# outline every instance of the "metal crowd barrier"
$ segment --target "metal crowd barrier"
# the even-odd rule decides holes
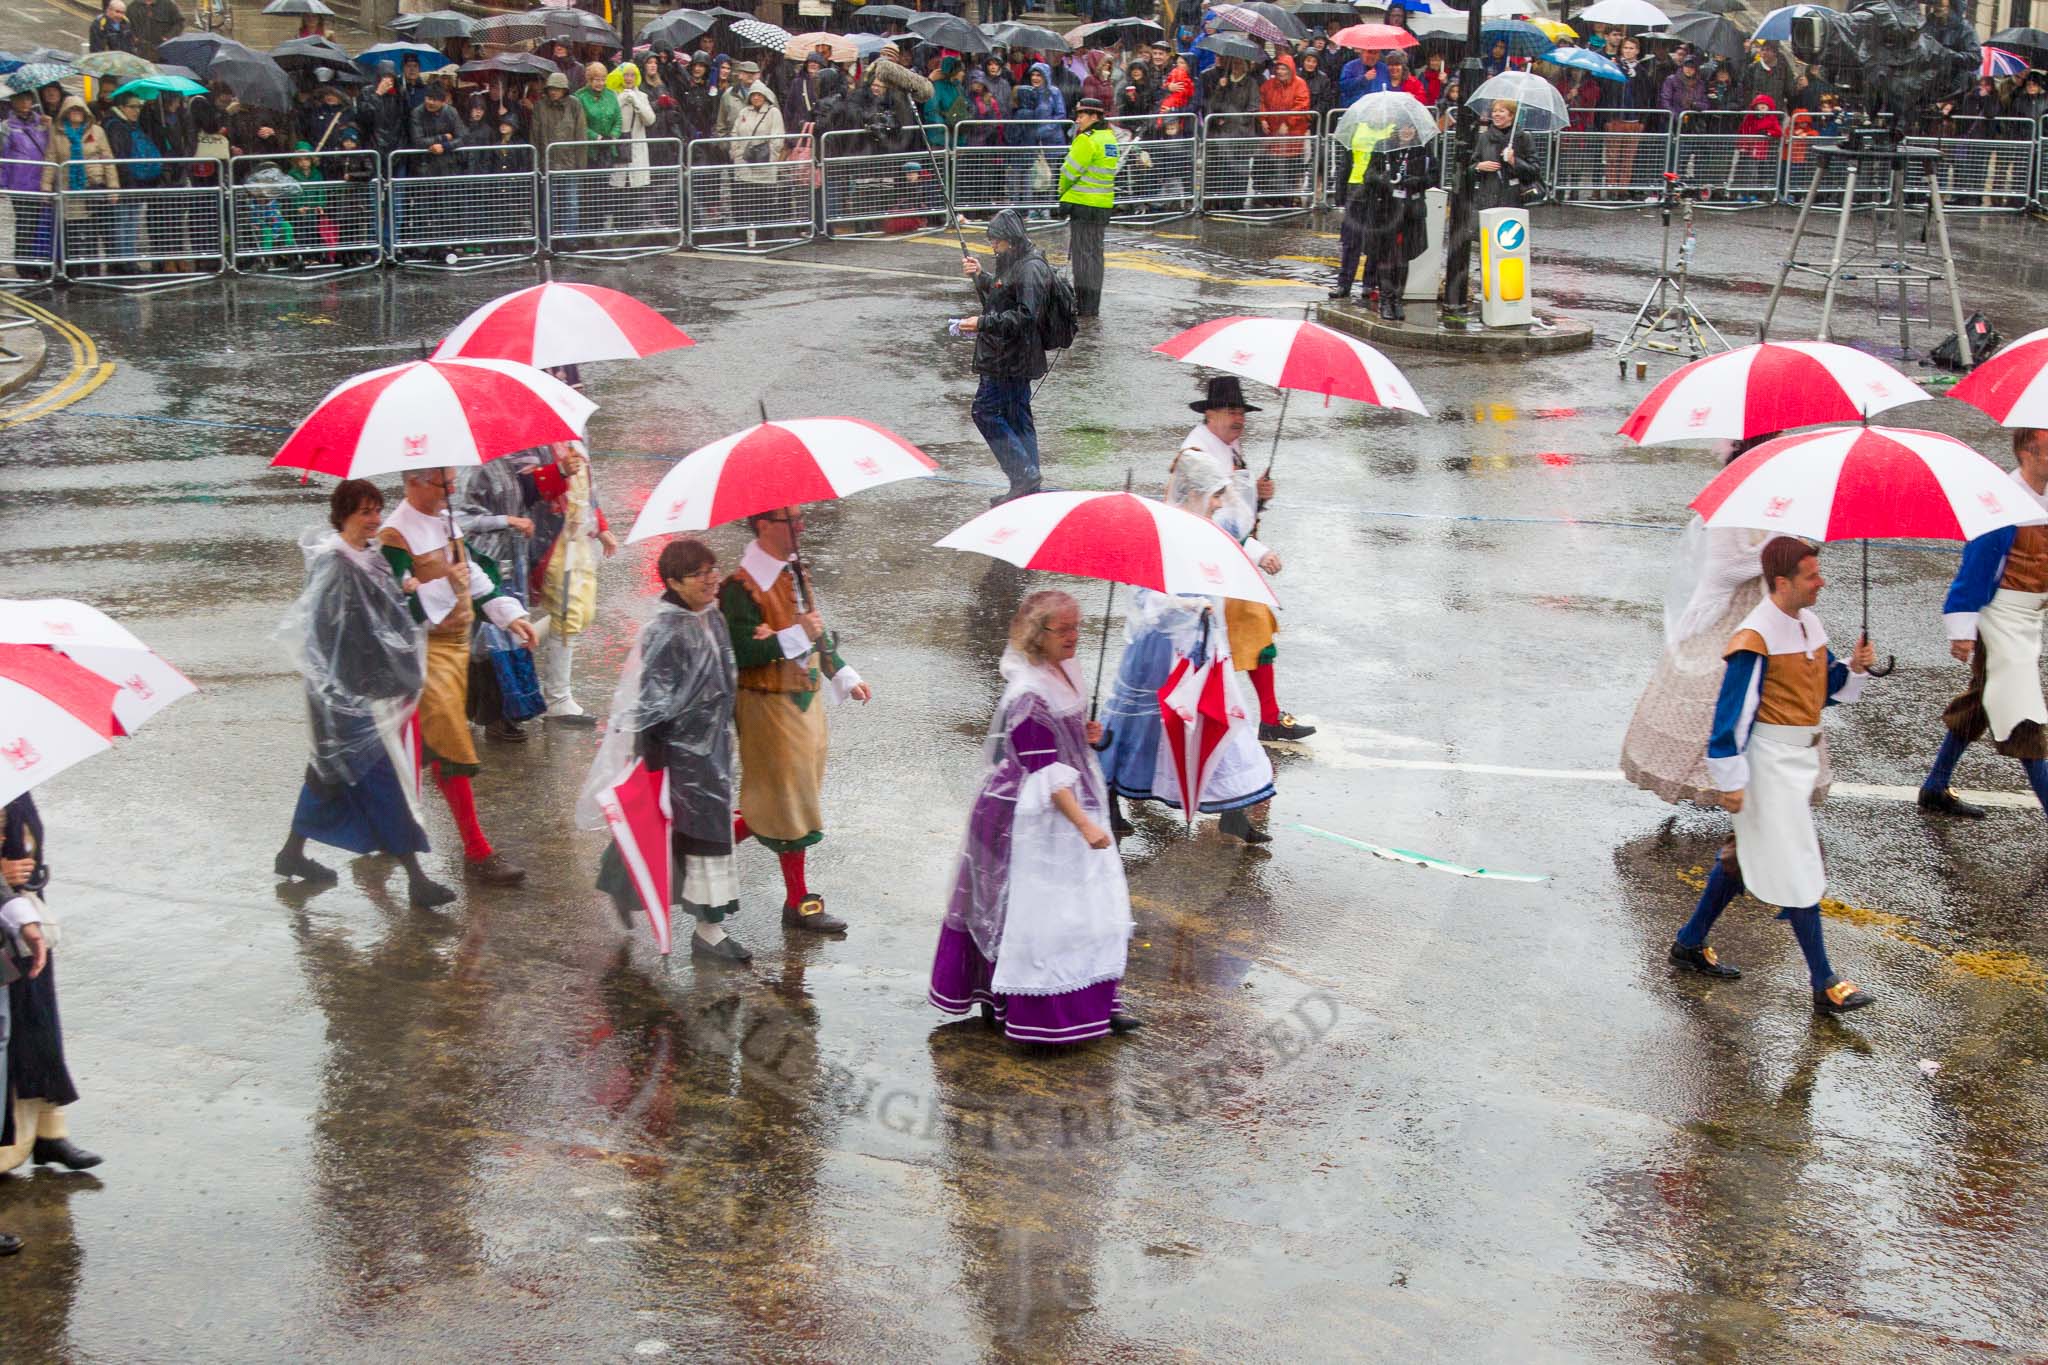
[[[1059,195],[1058,176],[1073,136],[1071,123],[1065,120],[963,120],[955,127],[953,157],[953,201],[956,214],[985,216],[1012,207],[1049,225]]]
[[[550,253],[620,260],[667,253],[684,241],[682,182],[678,165],[683,144],[677,139],[648,139],[642,144],[621,139],[549,144],[545,171],[547,242]],[[636,149],[648,159],[646,166],[632,163]]]
[[[400,150],[390,153],[386,194],[389,240],[396,264],[468,271],[533,259],[539,255],[543,241],[533,147],[522,144],[476,153],[453,152],[439,159],[426,150]],[[465,154],[475,170],[463,170]]]
[[[1197,206],[1199,154],[1194,118],[1185,114],[1114,117],[1106,121],[1125,146],[1115,183],[1115,219],[1133,223],[1163,222],[1192,214]]]
[[[227,164],[230,266],[238,273],[283,268],[308,281],[373,268],[383,261],[381,224],[382,188],[375,151],[331,151],[287,156],[237,156]],[[304,161],[314,178],[279,180]]]
[[[209,158],[159,158],[91,162],[113,176],[131,179],[126,185],[60,191],[59,265],[63,279],[130,291],[154,289],[220,275],[227,265],[223,194],[217,180],[199,187],[184,182],[193,168],[204,165],[217,171],[220,162]],[[132,182],[134,172],[156,166],[157,178],[147,184]]]
[[[1728,111],[1687,111],[1680,116],[1673,148],[1673,168],[1685,181],[1712,192],[1705,202],[1709,207],[1735,207],[1773,203],[1780,193],[1783,146],[1790,122],[1784,114],[1763,115]],[[1777,135],[1738,132],[1741,125],[1747,120],[1768,117]]]
[[[826,235],[853,236],[910,235],[943,229],[951,224],[954,210],[947,151],[942,147],[920,147],[909,151],[881,153],[864,150],[868,136],[863,130],[839,130],[826,133],[819,140],[823,201],[820,223]],[[937,132],[943,144],[946,132],[941,124],[917,127],[920,136]]]
[[[17,180],[23,182],[23,189],[0,188],[0,288],[21,288],[53,279],[58,261],[58,181],[55,168],[47,162],[0,160],[0,187]]]
[[[1953,128],[1939,135],[1907,137],[1906,145],[1933,148],[1944,152],[1944,159],[1931,168],[1940,186],[1946,213],[2016,212],[2023,210],[2033,195],[2038,131],[2031,120],[1954,118],[1942,121]],[[1905,185],[1906,205],[1917,207],[1925,205],[1929,167],[1909,162]]]
[[[1671,151],[1671,119],[1668,111],[1657,109],[1603,109],[1597,110],[1598,126],[1593,130],[1561,129],[1555,136],[1548,182],[1559,201],[1620,207],[1652,194],[1661,194]]]
[[[694,250],[764,255],[806,243],[816,234],[814,196],[819,174],[810,138],[798,135],[786,138],[790,151],[804,154],[766,163],[733,161],[759,138],[698,139],[688,144],[686,242]]]
[[[1318,192],[1316,138],[1310,133],[1278,135],[1240,134],[1238,130],[1257,127],[1257,115],[1211,114],[1204,121],[1200,187],[1200,211],[1206,215],[1251,222],[1275,221],[1308,212],[1314,207]]]

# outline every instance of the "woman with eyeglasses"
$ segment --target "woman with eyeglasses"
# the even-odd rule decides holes
[[[1080,605],[1064,591],[1039,591],[1025,598],[1013,619],[1000,670],[1006,685],[986,742],[988,766],[974,804],[932,970],[928,998],[940,1010],[960,1016],[978,1005],[985,1021],[1015,1041],[1051,1045],[1070,1044],[1141,1027],[1118,1002],[1132,922],[1123,866],[1107,827],[1109,795],[1092,747],[1103,736],[1101,726],[1087,718],[1088,691],[1074,659],[1079,637]]]
[[[664,589],[652,619],[642,628],[620,675],[606,739],[592,765],[577,812],[584,828],[604,827],[598,797],[618,783],[637,759],[666,774],[671,821],[672,884],[679,887],[679,904],[695,919],[691,956],[735,962],[750,961],[752,953],[724,931],[723,920],[738,910],[738,877],[733,853],[735,769],[733,723],[737,668],[727,624],[718,604],[720,582],[715,555],[703,541],[684,536],[664,546],[656,565]],[[606,850],[597,885],[612,895],[625,925],[633,924],[635,892],[616,843]]]

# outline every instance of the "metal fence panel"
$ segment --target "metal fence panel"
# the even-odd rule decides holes
[[[1783,114],[1750,114],[1727,111],[1686,111],[1679,119],[1673,154],[1673,168],[1684,181],[1709,192],[1708,205],[1759,204],[1775,201],[1779,193],[1788,120]],[[1766,119],[1773,131],[1744,133],[1739,131],[1745,120]]]
[[[1189,116],[1154,115],[1110,118],[1107,122],[1125,146],[1115,182],[1114,217],[1125,221],[1158,222],[1192,213],[1196,206],[1199,153],[1194,120]]]
[[[735,162],[732,158],[761,139],[699,139],[689,143],[686,237],[691,249],[759,254],[782,250],[810,241],[817,231],[815,199],[818,175],[813,139],[801,135],[788,138],[790,157],[766,163]]]
[[[330,151],[285,157],[239,156],[228,163],[228,212],[232,268],[239,272],[284,268],[310,279],[375,267],[383,259],[381,221],[382,185],[377,154],[372,151]],[[283,185],[266,170],[288,174],[296,169],[301,173]]]
[[[393,256],[398,263],[458,269],[475,269],[535,258],[540,252],[542,240],[534,149],[524,144],[465,154],[459,152],[436,158],[427,150],[401,150],[390,153],[386,185],[387,221]]]
[[[821,223],[826,235],[879,235],[883,233],[911,233],[943,229],[953,221],[948,154],[942,147],[896,152],[874,152],[864,130],[829,131],[820,139],[823,203]],[[943,124],[918,128],[920,134],[946,136]],[[834,234],[834,228],[857,230]]]
[[[953,163],[953,203],[956,213],[987,216],[1008,207],[1048,220],[1059,199],[1058,174],[1073,136],[1071,123],[1065,120],[963,120],[954,128]]]
[[[1242,129],[1257,127],[1256,115],[1209,115],[1204,121],[1199,210],[1207,215],[1253,221],[1268,221],[1304,213],[1314,207],[1318,188],[1316,139],[1310,134],[1268,135],[1241,134]]]
[[[598,256],[620,259],[666,252],[681,246],[684,238],[680,139],[648,139],[643,142],[612,140],[550,144],[544,178],[547,245],[552,254]]]
[[[1665,110],[1599,109],[1597,127],[1592,130],[1561,129],[1556,133],[1549,184],[1559,200],[1631,202],[1662,191],[1671,151],[1671,118]]]
[[[53,277],[57,259],[57,223],[58,205],[56,168],[45,162],[0,160],[0,288],[17,287]],[[3,188],[10,183],[21,183],[22,189]]]
[[[227,266],[223,195],[217,176],[219,161],[197,158],[162,158],[94,162],[117,183],[73,191],[59,178],[60,266],[64,279],[131,289],[151,288],[219,275]],[[188,181],[194,169],[202,167],[214,179],[196,186]],[[139,174],[154,174],[149,182],[136,179]]]
[[[1909,162],[1906,177],[1907,204],[1924,206],[1929,175],[1941,186],[1945,212],[2020,212],[2032,197],[2036,144],[2034,123],[2023,119],[1990,120],[1957,118],[1943,121],[1950,126],[1939,135],[1908,137],[1906,145],[1931,148],[1943,152],[1943,160],[1930,166]]]

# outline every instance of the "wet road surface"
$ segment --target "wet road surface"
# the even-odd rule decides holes
[[[998,476],[968,419],[970,352],[942,329],[970,304],[947,241],[821,245],[768,261],[687,257],[556,273],[629,288],[684,324],[695,350],[590,372],[602,499],[623,525],[673,458],[770,412],[859,414],[901,431],[942,463],[941,476],[813,510],[807,544],[821,598],[877,700],[835,713],[826,824],[810,878],[853,929],[838,943],[783,935],[773,859],[748,847],[737,934],[759,954],[750,972],[659,960],[589,886],[602,839],[574,831],[569,811],[596,741],[571,731],[486,749],[478,802],[493,840],[533,871],[521,890],[472,889],[444,914],[409,911],[395,865],[365,858],[317,895],[277,887],[269,871],[304,763],[300,688],[270,634],[301,582],[296,538],[324,512],[324,492],[265,467],[285,429],[346,373],[410,358],[483,300],[539,278],[539,269],[293,284],[249,280],[136,298],[73,290],[56,305],[116,366],[97,392],[0,434],[0,566],[8,596],[82,597],[129,623],[202,687],[131,741],[45,786],[78,1140],[110,1157],[95,1179],[41,1171],[0,1179],[0,1224],[32,1244],[0,1269],[0,1355],[23,1360],[1323,1360],[1976,1360],[2048,1353],[2042,813],[2015,800],[1979,824],[1931,824],[1894,792],[1917,784],[1958,681],[1937,620],[1952,549],[1880,546],[1873,555],[1872,630],[1899,671],[1829,720],[1840,790],[1820,816],[1832,874],[1831,955],[1881,1002],[1846,1022],[1814,1020],[1792,936],[1749,901],[1724,918],[1715,942],[1747,975],[1728,986],[1670,977],[1663,955],[1726,821],[1671,811],[1613,774],[1624,722],[1656,658],[1673,533],[1711,466],[1703,453],[1629,447],[1609,434],[1648,386],[1618,381],[1606,351],[1649,285],[1656,230],[1648,215],[1546,211],[1536,221],[1537,292],[1601,329],[1594,352],[1512,364],[1394,353],[1435,416],[1292,404],[1264,533],[1284,557],[1280,696],[1321,733],[1281,752],[1271,851],[1253,853],[1149,814],[1124,846],[1138,919],[1125,995],[1149,1029],[1047,1057],[935,1014],[922,993],[1012,609],[1043,578],[928,546],[982,507]],[[1331,225],[1182,224],[1113,233],[1105,317],[1058,366],[1037,405],[1049,479],[1065,487],[1159,486],[1196,392],[1194,376],[1148,348],[1200,319],[1320,298]],[[1791,215],[1711,217],[1700,230],[1701,303],[1732,338],[1754,326]],[[1999,219],[1957,227],[1970,299],[2012,337],[2042,315],[2041,225]],[[578,695],[597,708],[655,591],[648,545],[606,564],[602,618],[578,652]],[[1373,858],[1301,826],[1549,881],[1472,880]],[[2003,433],[1945,400],[1898,413],[2003,455]],[[1839,639],[1856,628],[1852,555],[1831,549],[1822,613]],[[1961,785],[2022,793],[2017,767],[1973,750]],[[457,877],[454,832],[430,797],[431,865]],[[1263,390],[1246,447],[1264,453],[1278,404]],[[1798,295],[1783,334],[1811,332],[1817,302]]]

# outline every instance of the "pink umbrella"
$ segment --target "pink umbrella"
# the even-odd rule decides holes
[[[909,441],[874,423],[846,416],[763,422],[689,453],[664,476],[643,506],[628,539],[628,544],[665,534],[706,529],[756,513],[803,503],[832,500],[897,480],[932,475],[939,466]]]
[[[2048,380],[2044,380],[2044,372],[2048,372],[2048,329],[2041,329],[2019,338],[1980,363],[1950,390],[1950,396],[1980,409],[1994,420],[2007,427],[2048,427]]]
[[[1232,4],[1220,4],[1212,7],[1208,12],[1220,23],[1266,41],[1287,44],[1294,40],[1289,34],[1264,16],[1249,8]]]
[[[1876,357],[1840,344],[1810,341],[1753,344],[1693,361],[1667,375],[1626,419],[1617,432],[1641,444],[1717,440],[1740,440],[1819,423],[1857,421],[1929,396],[1906,376]]]
[[[1228,687],[1229,657],[1211,649],[1208,660],[1197,668],[1182,658],[1158,693],[1162,723],[1162,742],[1168,749],[1185,818],[1190,826],[1230,730],[1253,723],[1247,708],[1230,696]]]
[[[543,368],[605,360],[635,359],[695,344],[690,337],[655,310],[625,293],[593,285],[551,282],[515,291],[483,305],[458,324],[435,352],[433,359],[497,359]]]
[[[1401,27],[1382,23],[1366,23],[1349,26],[1331,35],[1331,43],[1363,51],[1381,51],[1399,48],[1403,49],[1417,46],[1419,41],[1414,34]]]
[[[85,758],[110,748],[114,736],[122,731],[114,709],[119,687],[53,650],[35,645],[0,644],[0,804],[8,801]]]
[[[438,467],[478,465],[521,449],[579,438],[596,405],[568,386],[527,365],[501,360],[429,360],[369,371],[337,385],[287,439],[271,464],[345,478]]]
[[[131,734],[164,707],[198,690],[186,677],[132,633],[92,606],[65,599],[0,600],[0,643],[44,646],[54,649],[118,687],[113,708],[123,733]]]
[[[1407,378],[1377,349],[1321,324],[1302,319],[1232,316],[1198,325],[1153,348],[1157,352],[1188,363],[1238,374],[1284,391],[1267,468],[1269,475],[1284,424],[1288,394],[1295,390],[1322,394],[1326,404],[1332,396],[1429,415]]]
[[[672,863],[671,850],[672,822],[666,786],[666,770],[649,770],[644,761],[638,759],[620,780],[596,798],[648,919],[661,955],[671,952],[670,916]]]

